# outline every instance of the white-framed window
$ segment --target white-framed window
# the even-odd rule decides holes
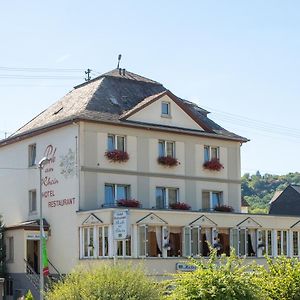
[[[126,137],[124,136],[118,135],[108,134],[107,143],[107,150],[110,151],[117,150],[122,151],[126,151]]]
[[[284,255],[286,256],[288,252],[288,232],[285,230],[278,230],[277,233],[277,255]]]
[[[34,190],[30,190],[29,193],[29,213],[32,214],[37,212],[37,194],[35,188]]]
[[[159,140],[158,143],[158,147],[159,157],[171,157],[175,158],[175,142],[173,141]]]
[[[130,257],[131,255],[131,238],[129,237],[128,239],[124,240],[119,240],[115,241],[116,256],[117,255],[119,257]]]
[[[169,208],[171,204],[179,202],[179,190],[178,188],[160,187],[156,187],[156,208],[161,209]]]
[[[257,256],[258,243],[257,240],[257,230],[252,228],[234,228],[230,230],[231,245],[235,250],[237,255],[240,256],[245,256],[252,257]]]
[[[204,256],[209,256],[209,247],[212,243],[212,228],[203,228],[199,226],[186,226],[188,227],[184,227],[184,251],[183,256],[188,257],[193,256],[191,257]]]
[[[300,255],[300,250],[299,252],[300,246],[300,232],[298,231],[293,231],[292,234],[292,242],[293,248],[292,255],[296,257],[299,257]]]
[[[220,151],[219,147],[206,145],[204,147],[204,162],[206,162],[210,161],[214,159],[219,159],[220,157]]]
[[[28,146],[28,166],[31,167],[36,165],[36,144],[32,144]]]
[[[80,228],[80,233],[81,239],[80,237],[81,249],[81,258],[86,258],[109,257],[109,233],[108,226],[87,226]]]
[[[169,116],[171,115],[170,110],[170,102],[162,101],[161,104],[161,115],[164,116]]]
[[[7,237],[6,240],[6,253],[7,263],[13,263],[14,261],[14,238],[12,237]]]
[[[273,230],[268,229],[264,229],[262,230],[257,230],[257,255],[258,257],[262,257],[265,255],[272,256],[274,255],[273,251],[274,245],[274,239]]]
[[[202,209],[205,210],[213,210],[214,208],[223,204],[223,192],[219,191],[202,191]]]
[[[111,184],[107,183],[106,185],[105,183],[105,198],[104,205],[107,206],[114,206],[118,200],[127,199],[131,198],[130,197],[130,185],[116,184]]]

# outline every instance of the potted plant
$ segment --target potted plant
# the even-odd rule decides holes
[[[234,211],[233,207],[226,205],[219,205],[214,208],[215,211],[226,212],[232,212]]]
[[[172,203],[168,206],[172,209],[183,210],[188,210],[192,207],[191,206],[183,202],[178,202],[176,203]]]
[[[213,159],[212,159],[208,161],[206,161],[203,165],[204,169],[215,171],[219,171],[225,167],[220,163],[219,159],[215,158]]]
[[[140,202],[138,200],[132,199],[121,199],[117,201],[117,205],[121,207],[140,207]]]
[[[125,151],[117,150],[113,150],[111,151],[106,151],[105,154],[106,158],[112,162],[125,162],[129,160],[129,156],[127,152]]]
[[[179,163],[179,162],[176,158],[169,156],[159,156],[157,160],[159,164],[169,167],[173,167],[178,165]]]

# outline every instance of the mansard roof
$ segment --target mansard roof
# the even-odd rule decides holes
[[[182,133],[189,133],[204,135],[212,137],[246,142],[247,139],[226,130],[207,117],[209,112],[194,103],[180,98],[174,95],[161,84],[155,81],[122,69],[115,69],[111,71],[82,84],[78,85],[61,99],[42,112],[18,130],[6,140],[2,140],[0,144],[4,145],[10,141],[43,130],[47,130],[54,126],[80,120],[110,123],[114,124],[152,128],[160,130],[169,130]],[[183,128],[178,128],[155,124],[148,124],[141,122],[127,121],[124,115],[140,107],[152,99],[164,93],[171,94],[176,103],[198,123],[205,130],[199,130]]]

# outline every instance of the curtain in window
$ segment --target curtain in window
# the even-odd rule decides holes
[[[177,189],[173,189],[169,188],[168,191],[168,201],[169,207],[171,203],[172,204],[177,203],[177,197],[178,191]]]
[[[167,142],[167,156],[172,157],[176,156],[174,154],[174,143],[172,142]]]
[[[165,208],[165,189],[163,188],[156,188],[156,208],[160,209]]]
[[[114,203],[114,189],[113,185],[105,185],[105,205],[113,205]]]
[[[202,208],[205,209],[210,209],[210,193],[208,192],[202,192]]]
[[[109,135],[108,138],[107,143],[108,151],[113,151],[115,148],[114,137],[113,135]]]
[[[189,227],[185,227],[184,230],[184,256],[190,256],[191,254],[191,228]]]
[[[216,147],[211,147],[211,159],[217,159],[218,157],[218,148]]]
[[[256,230],[254,229],[249,229],[248,232],[248,255],[251,256],[255,256],[256,254]]]
[[[125,138],[121,136],[117,136],[117,150],[121,151],[125,151]]]
[[[165,156],[165,143],[163,141],[159,141],[158,146],[159,153],[159,157]]]
[[[162,252],[162,228],[157,226],[155,228],[156,239],[157,245],[159,249],[160,252]]]
[[[210,147],[208,146],[204,146],[204,162],[206,162],[210,160]]]

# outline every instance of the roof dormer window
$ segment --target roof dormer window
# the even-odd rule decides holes
[[[163,101],[161,107],[161,112],[162,116],[170,116],[170,102],[167,102]]]

